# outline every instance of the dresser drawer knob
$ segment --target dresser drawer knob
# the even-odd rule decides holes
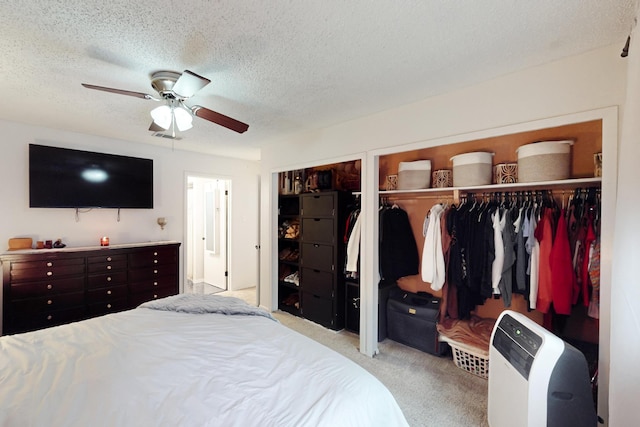
[[[49,305],[50,305],[54,302],[52,300],[48,300],[47,303]]]
[[[110,256],[105,259],[109,262],[113,260],[112,259]]]
[[[47,318],[47,320],[52,320],[53,318],[53,316],[52,315],[48,315]]]
[[[107,295],[111,295],[112,293],[111,289],[110,291],[109,289],[107,292]]]
[[[156,274],[158,273],[158,270],[153,270],[153,273]]]
[[[155,294],[153,296],[154,299],[158,298],[158,296],[159,295]]]
[[[107,308],[111,309],[109,308],[111,308],[111,304],[107,304]]]
[[[46,265],[48,267],[50,267],[54,264],[51,262],[47,262]]]
[[[153,260],[154,264],[157,264],[159,262],[157,261],[159,260],[155,259]]]
[[[51,284],[48,284],[47,287],[47,289],[51,290],[53,287]]]
[[[156,252],[154,252],[153,255],[156,256],[159,254]]]
[[[105,279],[109,282],[112,280],[111,276],[109,276]]]
[[[110,266],[109,264],[106,268],[107,270],[111,270],[112,268],[111,264]]]
[[[53,274],[53,272],[51,271],[49,271],[45,274],[48,276],[52,276]]]

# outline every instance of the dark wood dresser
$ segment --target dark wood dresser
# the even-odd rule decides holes
[[[8,252],[0,255],[3,273],[3,313],[2,334],[6,335],[40,329],[137,307],[142,302],[177,294],[179,290],[179,242],[153,242],[149,243],[100,247],[28,250]]]

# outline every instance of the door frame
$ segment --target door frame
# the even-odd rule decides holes
[[[184,210],[185,214],[184,231],[185,240],[184,249],[184,256],[186,268],[184,270],[184,281],[183,292],[187,290],[187,285],[189,282],[189,274],[191,269],[192,275],[192,279],[197,279],[199,274],[195,271],[200,267],[197,266],[199,254],[201,254],[203,263],[206,256],[206,252],[203,241],[195,235],[195,231],[192,227],[195,212],[191,211],[190,184],[194,179],[205,181],[226,181],[226,193],[224,233],[226,237],[224,242],[225,248],[225,253],[224,266],[226,273],[225,287],[228,291],[230,287],[231,276],[230,269],[230,242],[231,238],[230,215],[230,199],[232,187],[232,178],[228,176],[207,174],[186,171],[184,181],[185,195]],[[202,277],[204,280],[204,263],[202,265]],[[200,249],[196,249],[196,245],[202,245]]]

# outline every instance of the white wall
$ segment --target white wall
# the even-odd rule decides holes
[[[111,244],[142,242],[160,240],[172,240],[183,242],[186,231],[186,173],[226,177],[233,181],[233,190],[239,195],[232,200],[231,213],[233,217],[231,232],[230,274],[237,289],[255,285],[257,274],[256,262],[246,263],[247,254],[255,254],[259,216],[258,187],[259,163],[171,149],[171,141],[167,141],[167,148],[115,140],[4,121],[0,121],[0,173],[2,209],[0,209],[0,251],[6,251],[10,237],[32,237],[34,241],[60,238],[70,247],[98,245],[100,236],[109,236]],[[28,189],[28,147],[30,143],[148,158],[154,160],[154,208],[135,210],[123,209],[117,222],[117,209],[96,209],[81,214],[77,222],[74,209],[39,209],[29,208]],[[166,217],[168,224],[162,231],[155,220],[161,216]],[[184,247],[181,247],[181,287],[184,279]],[[180,142],[175,140],[175,146],[179,147]]]
[[[362,157],[364,153],[391,148],[403,151],[408,146],[423,141],[425,146],[430,145],[429,141],[465,134],[612,106],[623,107],[626,88],[626,61],[619,56],[624,40],[618,44],[502,77],[454,92],[430,98],[423,101],[327,128],[301,134],[273,143],[262,155],[262,183],[272,182],[274,171],[293,169],[312,164],[330,163],[338,157]],[[261,263],[261,301],[264,306],[277,308],[276,289],[269,284],[275,283],[272,249],[263,243]],[[273,241],[275,194],[264,184],[261,191],[263,216],[261,227],[262,241],[267,242]],[[601,325],[601,334],[605,343],[609,342],[609,325],[605,320]],[[612,325],[621,330],[630,328],[628,336],[637,336],[638,326]],[[607,394],[607,372],[601,373],[601,391]],[[361,336],[361,349],[368,347],[373,339]],[[376,174],[369,169],[364,180],[375,182]],[[612,167],[615,176],[616,162],[611,159],[607,167]],[[600,414],[607,418],[606,398],[605,403]],[[365,307],[364,296],[362,310],[374,311],[374,307]],[[370,161],[365,169],[374,167],[375,161]]]

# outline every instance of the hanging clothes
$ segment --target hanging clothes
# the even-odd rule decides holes
[[[513,289],[514,267],[516,260],[515,242],[516,238],[513,221],[513,214],[514,210],[510,209],[505,209],[501,222],[504,222],[504,227],[502,231],[503,251],[504,255],[503,264],[501,275],[501,279],[499,283],[499,289],[502,296],[504,308],[507,308],[511,306],[512,295]]]
[[[557,314],[566,315],[571,315],[573,295],[576,281],[574,272],[572,266],[572,261],[570,245],[565,218],[565,212],[562,208],[557,225],[549,260],[551,274],[552,298],[554,310]]]
[[[539,243],[540,247],[539,265],[538,272],[538,288],[536,305],[536,309],[543,313],[548,313],[553,299],[551,268],[548,268],[550,260],[553,243],[553,226],[552,209],[545,208],[542,217],[537,226],[534,233],[536,239]]]
[[[526,249],[525,222],[526,213],[525,211],[525,207],[519,207],[517,219],[514,221],[515,243],[515,247],[516,257],[514,277],[516,286],[514,292],[524,295],[528,302],[529,284],[527,269],[529,261],[529,256]]]
[[[441,217],[446,208],[441,204],[435,204],[430,210],[424,222],[428,224],[424,233],[425,238],[424,242],[421,269],[421,277],[423,281],[429,283],[432,290],[436,291],[440,291],[445,282],[446,277],[445,264],[442,242]]]
[[[380,219],[379,242],[379,262],[381,279],[389,281],[394,281],[401,277],[419,274],[419,254],[416,242],[407,213],[403,209],[396,205],[392,207],[383,207],[379,212]]]
[[[583,255],[581,262],[580,277],[581,287],[580,291],[582,295],[582,302],[585,307],[589,307],[589,288],[591,281],[589,274],[589,252],[593,242],[596,240],[596,236],[593,225],[593,216],[587,213],[586,224],[586,233],[583,243],[582,241]]]
[[[346,251],[346,267],[345,269],[347,273],[358,273],[359,269],[359,263],[361,232],[362,214],[358,211],[354,211],[355,221],[349,234]]]
[[[600,293],[600,238],[598,238],[592,243],[592,247],[590,252],[589,273],[590,282],[592,287],[590,300],[587,313],[591,318],[599,319]]]
[[[446,272],[445,273],[445,281],[443,285],[440,315],[440,322],[443,322],[445,318],[458,319],[457,289],[449,282]],[[445,264],[445,266],[449,265],[450,250],[452,239],[448,231],[447,220],[448,222],[448,211],[451,209],[447,207],[441,216],[441,231],[440,229],[441,235],[442,247]]]
[[[524,234],[526,237],[525,246],[529,255],[529,264],[526,272],[529,274],[529,294],[528,298],[529,304],[529,310],[535,310],[538,297],[538,275],[540,264],[540,242],[536,239],[535,232],[537,225],[538,227],[537,205],[534,205],[529,211],[524,224]]]
[[[502,279],[502,274],[504,263],[504,245],[502,235],[503,230],[505,226],[505,217],[500,214],[500,209],[497,209],[492,216],[492,223],[494,232],[494,236],[495,258],[492,264],[492,287],[494,295],[500,295],[500,283]]]

